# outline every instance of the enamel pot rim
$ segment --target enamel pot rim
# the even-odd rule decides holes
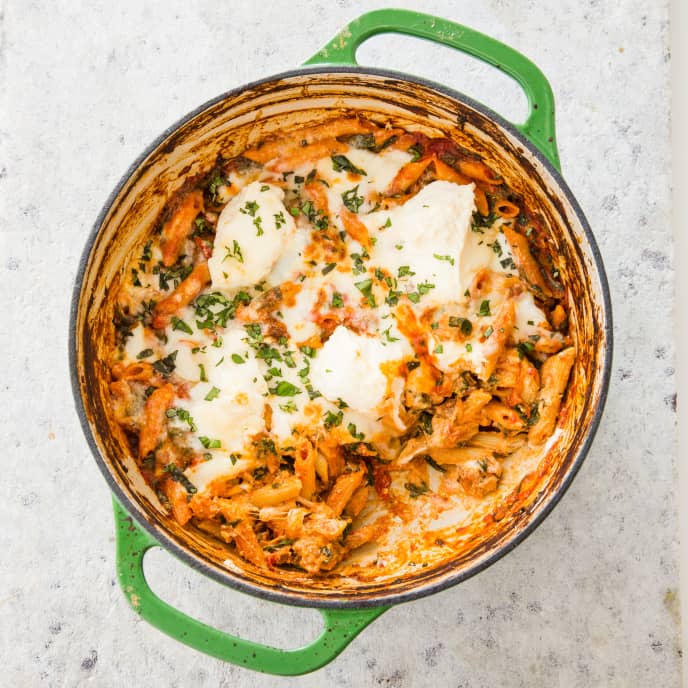
[[[500,559],[518,545],[540,525],[566,492],[581,466],[592,444],[601,419],[608,391],[612,361],[613,340],[610,292],[600,252],[589,225],[579,205],[560,173],[536,146],[512,124],[490,109],[457,91],[429,80],[390,70],[353,66],[320,66],[291,70],[257,80],[226,92],[204,103],[175,122],[153,140],[128,168],[108,197],[89,234],[79,263],[72,295],[70,312],[69,351],[70,378],[76,408],[84,434],[98,466],[111,490],[139,525],[162,546],[194,569],[227,586],[262,599],[303,607],[339,609],[366,608],[393,605],[427,596],[453,586],[475,575]],[[121,190],[146,159],[164,141],[196,116],[224,99],[235,97],[250,89],[281,80],[306,75],[331,74],[346,73],[395,79],[429,88],[477,111],[506,131],[534,156],[553,178],[558,192],[566,198],[583,230],[600,281],[605,343],[600,388],[587,433],[564,478],[531,520],[516,536],[473,565],[437,580],[421,583],[410,589],[388,595],[376,594],[359,600],[354,593],[345,598],[307,597],[297,592],[259,586],[237,577],[229,571],[225,574],[199,560],[176,542],[159,526],[147,520],[114,478],[100,451],[88,420],[79,382],[77,348],[78,342],[77,323],[82,287],[93,248],[100,230]]]

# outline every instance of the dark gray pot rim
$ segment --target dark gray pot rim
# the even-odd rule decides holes
[[[561,174],[535,145],[530,142],[514,125],[490,109],[459,92],[429,80],[390,70],[353,66],[321,66],[291,70],[267,77],[228,91],[204,103],[164,130],[132,163],[108,197],[91,230],[80,260],[71,299],[69,342],[69,360],[71,384],[77,413],[85,436],[98,466],[113,493],[139,525],[165,548],[194,569],[227,586],[262,599],[297,606],[330,609],[368,608],[394,605],[430,595],[455,585],[475,575],[496,562],[517,546],[539,526],[565,494],[587,455],[599,426],[607,396],[611,371],[613,346],[612,310],[609,287],[601,255],[587,219]],[[208,108],[227,98],[238,96],[247,90],[270,82],[301,75],[331,73],[351,73],[397,79],[427,87],[471,107],[496,123],[519,141],[551,174],[560,192],[566,197],[583,229],[592,254],[601,285],[605,320],[605,351],[600,395],[597,400],[589,430],[565,478],[532,520],[508,543],[498,548],[487,557],[467,569],[421,585],[416,589],[358,600],[354,597],[335,599],[306,597],[299,593],[277,588],[267,589],[238,579],[230,572],[222,572],[193,556],[164,532],[146,520],[136,508],[127,508],[131,500],[115,480],[100,452],[88,422],[80,389],[77,367],[77,314],[82,285],[92,249],[103,222],[122,188],[148,156],[166,139],[182,126]]]

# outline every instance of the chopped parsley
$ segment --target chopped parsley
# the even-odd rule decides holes
[[[199,370],[199,380],[202,382],[208,382],[207,377],[205,369],[204,364],[198,364]]]
[[[181,421],[187,423],[190,431],[195,432],[197,428],[193,419],[189,412],[187,410],[180,408],[171,408],[166,411],[166,417],[171,418],[177,417]]]
[[[408,148],[408,152],[412,155],[411,162],[415,162],[419,160],[422,156],[423,152],[422,148],[417,144],[415,144]]]
[[[193,331],[189,325],[179,318],[173,315],[171,320],[172,324],[172,329],[182,331],[188,334],[193,334]]]
[[[279,212],[275,214],[274,215],[275,225],[276,229],[278,229],[282,227],[286,222],[286,220],[284,215],[282,211]]]
[[[282,404],[279,404],[279,408],[283,411],[287,413],[293,413],[297,410],[297,406],[293,399]]]
[[[214,202],[217,202],[217,192],[220,187],[229,184],[222,176],[219,170],[215,169],[212,176],[209,181],[207,189],[209,194]]]
[[[455,261],[453,257],[446,255],[433,254],[433,257],[438,260],[443,261],[449,262],[451,266],[455,266]]]
[[[390,290],[387,295],[385,299],[385,303],[392,306],[398,304],[399,299],[401,295],[401,292],[394,290]]]
[[[340,155],[331,156],[334,171],[349,171],[357,175],[366,176],[366,171],[355,166],[346,156]]]
[[[372,288],[373,284],[372,279],[369,278],[355,283],[354,282],[354,286],[364,295],[366,303],[372,308],[374,308],[377,306],[374,294],[373,295]]]
[[[255,201],[247,201],[243,207],[239,209],[241,213],[250,215],[251,217],[255,217],[257,212],[259,209],[259,204]]]
[[[184,255],[177,260],[175,264],[167,268],[161,263],[153,267],[152,273],[158,275],[160,289],[167,292],[170,288],[170,281],[172,284],[172,288],[176,289],[181,282],[190,274],[193,269],[192,264],[186,265],[183,262]]]
[[[244,328],[247,332],[250,338],[259,342],[263,341],[261,326],[257,323],[244,324]]]
[[[503,251],[503,250],[500,244],[496,239],[493,243],[489,244],[486,245],[493,249],[493,251],[498,257],[502,255]]]
[[[438,471],[444,473],[446,472],[446,468],[438,464],[428,453],[422,456],[426,462],[433,468]]]
[[[330,272],[336,267],[336,263],[328,263],[321,271],[323,275],[326,275]]]
[[[449,327],[459,328],[462,334],[466,336],[470,335],[473,329],[472,324],[470,320],[466,318],[454,316],[450,316],[448,320]]]
[[[237,364],[243,364],[246,362],[244,358],[242,358],[239,354],[235,353],[234,352],[231,356],[232,361]]]
[[[151,248],[152,244],[152,240],[148,240],[145,245],[141,257],[141,261],[148,262],[152,259],[152,250]]]
[[[152,349],[144,349],[136,356],[137,360],[141,360],[149,357],[153,355],[154,353]]]
[[[323,423],[325,428],[328,429],[341,425],[343,418],[343,412],[333,413],[332,411],[328,411],[324,418]]]
[[[168,473],[173,480],[180,483],[186,490],[190,494],[195,494],[197,490],[196,486],[187,478],[179,467],[171,463],[165,466],[163,470]]]
[[[485,229],[491,228],[497,218],[495,214],[491,212],[486,216],[481,215],[478,211],[472,213],[471,230],[474,232],[483,234]]]
[[[485,339],[489,338],[494,331],[493,327],[491,325],[483,331],[483,336]]]
[[[483,300],[481,303],[478,315],[482,317],[491,316],[490,305],[490,300]]]
[[[399,267],[398,272],[398,277],[401,278],[407,276],[413,276],[416,274],[415,272],[410,270],[410,266],[404,265]]]
[[[355,134],[348,139],[348,143],[355,148],[360,149],[371,149],[375,147],[375,138],[373,134]]]
[[[239,291],[230,302],[221,292],[206,293],[197,297],[193,304],[198,329],[214,329],[218,327],[226,327],[227,321],[234,318],[238,305],[248,305],[252,299],[246,291]],[[222,341],[219,337],[212,345],[218,348],[222,345]]]
[[[363,441],[365,437],[364,433],[358,432],[355,423],[349,423],[347,427],[348,432],[357,440]]]
[[[177,354],[177,349],[161,359],[152,364],[153,369],[165,377],[168,377],[174,370],[176,366],[175,361]]]
[[[364,201],[363,197],[357,194],[359,188],[359,184],[353,188],[341,194],[342,199],[345,207],[353,213],[358,213],[359,210]]]
[[[221,441],[218,439],[211,439],[205,436],[199,436],[198,438],[201,443],[205,449],[213,449],[221,447]]]
[[[211,401],[218,397],[219,393],[220,393],[220,389],[214,386],[213,386],[209,392],[208,392],[204,398],[204,400],[209,401]]]
[[[260,236],[264,234],[264,231],[262,227],[262,219],[260,216],[257,216],[253,219],[253,223],[257,230],[257,236]]]
[[[281,380],[275,387],[269,389],[270,393],[277,396],[294,396],[301,393],[300,389],[291,383],[285,380]]]
[[[364,250],[362,254],[356,253],[352,253],[351,256],[354,262],[352,269],[354,275],[362,274],[366,272],[366,268],[363,262],[364,260],[369,258],[369,254]]]
[[[344,306],[344,302],[341,294],[335,291],[332,296],[331,305],[332,308],[340,308]]]
[[[404,484],[405,489],[407,489],[412,499],[416,499],[420,496],[428,492],[428,488],[427,484],[422,481],[420,485],[408,482]]]
[[[221,262],[223,262],[229,258],[233,258],[239,262],[244,264],[244,259],[242,251],[237,241],[233,239],[233,243],[231,249],[229,246],[225,245],[226,254]]]
[[[391,343],[394,342],[399,341],[399,338],[395,337],[394,337],[390,335],[391,325],[381,333],[384,334],[386,341]]]

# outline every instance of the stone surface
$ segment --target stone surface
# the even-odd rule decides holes
[[[536,533],[496,565],[456,588],[388,611],[327,668],[304,678],[278,680],[230,666],[186,648],[140,621],[129,609],[114,580],[113,524],[108,490],[89,453],[72,406],[66,357],[69,301],[76,267],[87,233],[104,200],[133,159],[164,128],[202,102],[233,86],[298,65],[356,15],[383,2],[274,2],[266,13],[249,1],[124,3],[63,1],[59,3],[5,0],[2,16],[0,82],[0,344],[7,367],[0,388],[5,454],[0,485],[0,552],[1,683],[10,686],[267,686],[494,687],[679,686],[680,658],[674,452],[675,415],[668,123],[668,23],[666,3],[634,0],[428,2],[422,8],[489,33],[530,55],[550,78],[558,103],[558,132],[564,175],[588,216],[606,261],[615,309],[616,350],[609,402],[594,447],[569,493]],[[154,588],[182,608],[219,627],[285,646],[297,646],[315,635],[319,624],[317,612],[279,607],[228,591],[156,550],[147,565]],[[524,114],[525,101],[518,89],[494,71],[452,51],[406,37],[388,36],[373,40],[358,53],[362,62],[419,74],[459,89],[516,120]],[[413,8],[419,4],[399,0],[395,5]]]

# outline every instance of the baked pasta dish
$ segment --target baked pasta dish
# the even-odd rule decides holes
[[[179,524],[208,532],[255,567],[313,576],[383,570],[392,560],[418,564],[424,545],[443,546],[436,529],[450,525],[454,532],[483,516],[536,466],[556,428],[576,351],[570,338],[566,294],[540,218],[484,163],[452,141],[355,117],[344,117],[266,140],[182,182],[126,269],[117,298],[114,345],[109,354],[111,408],[148,483]]]

